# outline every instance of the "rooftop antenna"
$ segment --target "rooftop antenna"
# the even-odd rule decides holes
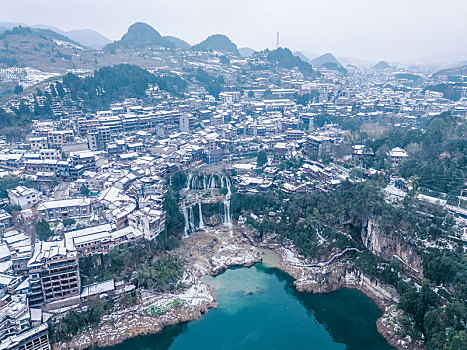
[[[279,32],[277,32],[276,47],[277,50],[279,47]]]

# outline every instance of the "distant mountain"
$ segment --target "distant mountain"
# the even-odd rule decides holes
[[[300,52],[304,55],[311,60],[312,60],[319,56],[314,53],[312,53],[306,50],[301,50]]]
[[[78,42],[87,47],[98,50],[102,49],[108,44],[112,42],[111,40],[102,35],[96,31],[88,29],[83,29],[81,30],[74,30],[66,32],[66,36],[75,41]]]
[[[354,65],[354,62],[350,59],[349,58],[340,56],[340,57],[335,58],[343,65]]]
[[[227,36],[219,34],[214,35],[208,37],[208,38],[192,47],[195,50],[205,51],[206,50],[213,50],[220,51],[229,52],[235,55],[240,55],[236,44],[231,41]]]
[[[137,22],[129,27],[127,33],[123,35],[121,39],[110,44],[106,45],[105,50],[113,50],[119,48],[126,49],[147,48],[145,47],[160,46],[169,48],[173,48],[175,46],[170,41],[160,35],[160,33],[151,26],[145,23]]]
[[[391,68],[391,66],[385,61],[381,61],[379,62],[373,66],[373,69],[378,70],[383,70]]]
[[[28,27],[28,25],[24,23],[14,22],[0,22],[0,27],[4,27],[8,29],[12,29],[12,28],[20,26],[24,27]]]
[[[3,39],[9,36],[19,36],[17,35],[26,36],[38,36],[44,39],[51,40],[56,40],[76,46],[80,48],[85,48],[81,44],[73,40],[66,36],[56,32],[50,29],[40,28],[34,28],[22,26],[17,26],[19,27],[14,27],[3,32],[0,36]]]
[[[112,42],[111,40],[105,37],[99,33],[93,30],[87,29],[78,30],[64,31],[56,27],[42,24],[35,24],[37,25],[28,26],[35,29],[40,29],[49,30],[66,37],[77,43],[78,43],[82,46],[94,49],[102,49],[106,45]],[[29,27],[25,24],[21,23],[8,22],[0,23],[0,33],[7,29],[11,29],[14,27],[22,26],[23,27]]]
[[[467,75],[467,65],[463,65],[458,67],[446,69],[441,70],[433,74],[432,76],[437,78],[442,77],[459,76],[463,76]]]
[[[32,25],[29,27],[34,28],[45,29],[50,30],[62,35],[67,36],[67,33],[64,31],[56,27],[47,25],[39,24],[35,24],[37,25]]]
[[[335,58],[333,54],[329,53],[326,53],[312,60],[311,63],[314,67],[318,67],[318,68],[324,65],[331,63],[335,64],[339,66],[342,66],[340,62]]]
[[[49,29],[22,27],[15,27],[0,34],[0,67],[29,67],[47,71],[59,69],[69,69],[76,65],[80,64],[82,57],[77,53],[83,49],[82,45],[64,36]]]
[[[240,48],[238,49],[240,56],[245,57],[249,57],[254,54],[255,50],[251,48],[245,47],[244,48]]]
[[[44,36],[50,39],[54,39],[63,42],[68,43],[75,46],[83,49],[85,46],[78,42],[66,36],[56,32],[50,29],[34,28],[32,28],[32,32],[37,34],[41,36]]]
[[[191,47],[191,45],[187,42],[181,39],[174,36],[164,36],[164,38],[173,44],[175,48],[183,49],[187,49]]]
[[[306,55],[299,51],[295,51],[293,54],[293,55],[298,57],[303,61],[307,63],[311,64],[311,60]]]
[[[279,48],[272,51],[265,51],[267,61],[278,66],[278,67],[288,69],[298,68],[303,74],[310,76],[316,76],[317,72],[313,70],[312,66],[308,63],[303,61],[300,57],[294,56],[290,50],[286,48]]]

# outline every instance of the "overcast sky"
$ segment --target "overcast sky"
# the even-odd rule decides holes
[[[274,48],[276,43],[276,32],[280,32],[280,45],[296,50],[304,50],[314,54],[331,52],[336,55],[362,59],[407,62],[460,59],[467,59],[467,0],[183,0],[0,0],[0,22],[23,22],[29,25],[40,24],[52,25],[64,30],[90,28],[113,40],[119,39],[133,22],[141,21],[148,23],[164,35],[175,35],[193,44],[212,34],[220,33],[228,35],[239,47],[249,46],[255,49]]]

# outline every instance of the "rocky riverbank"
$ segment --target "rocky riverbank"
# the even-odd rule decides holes
[[[326,293],[334,291],[341,288],[353,288],[358,289],[374,301],[382,311],[383,315],[377,320],[377,329],[389,343],[397,349],[410,350],[420,350],[427,349],[426,345],[422,342],[413,340],[410,336],[404,336],[399,333],[400,328],[397,322],[398,311],[396,306],[399,300],[399,297],[395,289],[391,286],[380,283],[378,280],[370,278],[359,271],[351,269],[344,263],[337,261],[325,266],[315,267],[310,267],[310,262],[300,255],[292,244],[287,247],[283,247],[273,243],[267,243],[263,242],[263,245],[276,252],[281,258],[281,263],[276,267],[295,278],[294,284],[297,290],[312,293]]]
[[[78,334],[68,341],[54,344],[53,350],[65,350],[72,349],[81,350],[93,347],[102,347],[114,345],[133,337],[156,333],[168,326],[197,319],[210,308],[215,307],[215,298],[211,289],[202,280],[203,275],[215,275],[233,266],[251,266],[262,260],[258,251],[243,237],[239,237],[228,231],[222,232],[208,231],[199,233],[185,239],[181,247],[174,253],[186,261],[188,271],[181,282],[186,287],[177,293],[156,293],[144,290],[138,290],[138,304],[131,307],[124,307],[118,301],[110,314],[103,317],[98,326]]]
[[[315,267],[296,251],[293,245],[280,246],[273,240],[258,242],[243,229],[225,230],[208,229],[184,239],[182,246],[173,252],[186,262],[187,272],[182,282],[185,287],[182,291],[174,294],[139,291],[138,304],[132,307],[124,307],[117,304],[111,314],[104,317],[98,326],[73,337],[70,341],[54,344],[53,348],[57,350],[74,349],[84,349],[114,345],[136,336],[156,333],[168,326],[197,319],[216,303],[212,290],[202,280],[203,275],[216,275],[233,266],[251,266],[260,261],[268,253],[260,247],[269,249],[277,254],[278,258],[272,265],[294,277],[297,290],[315,293],[326,293],[345,287],[358,289],[374,300],[383,311],[383,315],[377,322],[378,331],[387,339],[390,344],[399,349],[415,350],[424,349],[423,344],[419,344],[406,337],[401,337],[394,322],[395,305],[399,298],[394,289],[351,269],[338,259],[327,265]]]

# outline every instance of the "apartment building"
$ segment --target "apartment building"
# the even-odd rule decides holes
[[[28,264],[30,283],[30,293],[28,296],[29,306],[39,306],[44,304],[50,302],[73,296],[79,295],[81,286],[79,274],[79,269],[78,256],[77,252],[67,250],[64,240],[51,242],[39,242],[35,244],[33,255]]]
[[[30,146],[32,150],[36,150],[45,149],[49,147],[48,144],[48,140],[46,136],[41,136],[43,137],[30,137],[29,140]]]
[[[90,217],[92,214],[91,200],[87,198],[79,198],[75,199],[68,199],[53,201],[47,201],[40,204],[37,209],[45,219],[51,221],[69,218],[77,219]]]
[[[129,225],[139,230],[144,233],[144,238],[148,240],[152,240],[156,238],[165,228],[165,211],[162,210],[162,208],[157,208],[145,207],[140,210],[134,211],[128,216],[129,220]]]
[[[33,189],[23,186],[18,186],[15,188],[7,191],[9,199],[11,205],[21,207],[21,209],[28,209],[30,208],[39,202],[39,193],[37,190]]]
[[[18,334],[30,328],[30,315],[29,310],[25,296],[7,295],[3,295],[0,299],[0,340],[2,340],[9,336]]]
[[[51,350],[48,335],[48,327],[47,323],[43,323],[43,324],[28,330],[22,333],[5,338],[0,344],[0,350]]]

